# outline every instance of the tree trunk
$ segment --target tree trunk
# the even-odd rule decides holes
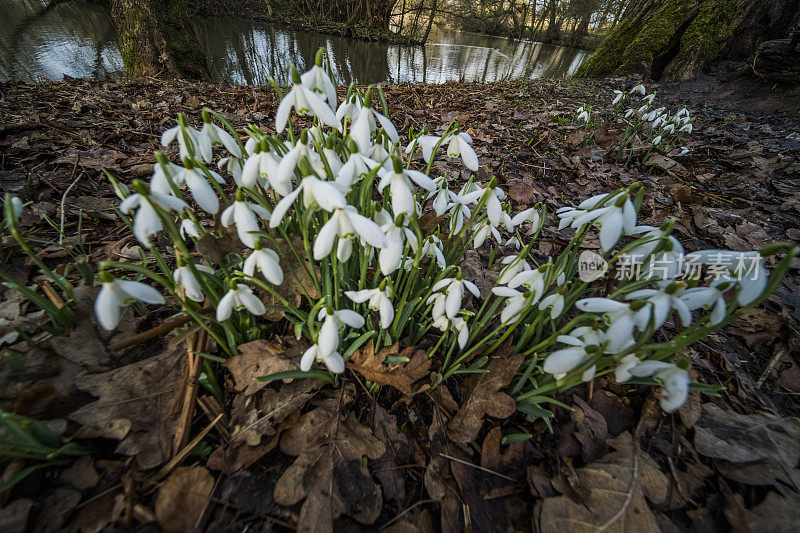
[[[187,6],[185,0],[163,0],[159,2],[152,0],[112,0],[112,17],[115,24],[126,76],[155,76],[162,75],[192,79],[207,78],[208,74],[206,67],[205,56],[198,43],[188,15]]]
[[[438,0],[432,0],[431,5],[431,10],[428,22],[425,33],[423,37],[422,42],[427,42],[433,23],[437,8]]]
[[[655,79],[688,79],[698,74],[707,63],[719,59],[743,60],[752,55],[760,42],[786,36],[800,13],[800,0],[632,0],[618,23],[592,55],[579,69],[578,76],[620,75],[639,74]]]

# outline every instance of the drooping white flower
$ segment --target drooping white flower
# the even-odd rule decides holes
[[[399,143],[399,136],[393,123],[385,116],[377,111],[372,107],[371,94],[371,89],[368,89],[365,97],[364,104],[354,112],[354,118],[350,131],[350,135],[359,147],[359,151],[363,153],[368,153],[371,147],[370,140],[372,133],[376,131],[378,123],[382,127],[393,144]]]
[[[202,291],[201,285],[189,266],[184,265],[175,269],[173,276],[176,283],[182,283],[186,297],[194,301],[199,302],[204,301],[205,297]],[[210,274],[214,274],[214,269],[205,265],[197,264],[193,267],[198,271],[205,272]]]
[[[337,103],[337,98],[336,89],[331,79],[322,67],[321,60],[319,63],[312,66],[310,70],[301,75],[301,82],[307,88],[316,93],[332,107],[336,107]]]
[[[446,177],[443,175],[433,181],[437,185],[437,189],[429,193],[426,200],[433,198],[432,206],[437,216],[443,216],[447,210],[450,196]]]
[[[409,228],[409,218],[402,214],[393,221],[389,221],[380,227],[386,238],[386,245],[379,251],[379,263],[382,274],[386,277],[401,267],[405,243],[408,242],[413,251],[417,250],[418,242],[417,238],[413,231]]]
[[[148,304],[161,305],[165,303],[163,296],[155,289],[143,283],[134,281],[114,279],[108,275],[101,272],[102,287],[96,299],[94,309],[99,324],[106,330],[113,330],[118,324],[121,316],[119,308],[140,301]]]
[[[179,230],[181,237],[185,240],[189,236],[199,239],[201,237],[202,229],[198,223],[191,219],[186,218],[181,221],[180,225]]]
[[[559,209],[557,213],[560,219],[559,229],[569,226],[578,229],[589,222],[600,229],[600,241],[602,249],[608,251],[612,249],[622,235],[631,234],[636,226],[636,210],[627,191],[611,195],[596,195],[584,201],[576,208],[567,207]]]
[[[602,313],[609,326],[605,333],[609,341],[606,349],[606,353],[617,353],[635,343],[633,335],[636,329],[642,331],[647,328],[651,314],[651,308],[641,302],[636,302],[628,304],[605,298],[586,298],[576,302],[576,307],[582,311],[592,313]]]
[[[643,84],[639,83],[631,89],[630,94],[638,93],[642,95],[643,97],[646,93],[646,90]]]
[[[615,375],[615,380],[619,383],[624,383],[630,380],[633,376],[630,372],[631,369],[638,365],[640,361],[636,354],[628,354],[620,360],[614,371]]]
[[[405,150],[405,154],[411,154],[416,147],[419,147],[422,153],[423,158],[426,163],[430,162],[431,158],[434,154],[433,151],[437,144],[441,145],[444,144],[447,138],[443,140],[441,136],[427,135],[421,135],[408,144]]]
[[[467,190],[467,184],[457,193],[449,191],[451,202],[448,206],[448,209],[451,219],[452,228],[454,233],[459,233],[463,227],[463,225],[471,216],[471,212],[467,205],[474,203],[480,198],[483,193],[481,189],[473,190]]]
[[[533,232],[538,231],[541,219],[540,210],[535,207],[531,207],[516,214],[511,220],[511,224],[516,227],[524,223],[530,223]]]
[[[470,135],[464,132],[459,132],[449,137],[448,150],[448,156],[452,157],[456,157],[460,156],[467,167],[474,172],[478,171],[479,167],[479,161],[476,153],[472,146],[472,139]]]
[[[612,102],[612,106],[617,104],[623,99],[624,95],[625,94],[621,91],[619,90],[615,90],[612,92],[616,95],[615,96]]]
[[[571,331],[569,335],[559,335],[557,341],[569,346],[555,351],[546,357],[543,366],[544,371],[555,375],[558,380],[565,375],[599,353],[600,349],[606,341],[607,336],[601,331],[588,326],[581,326]],[[585,382],[590,380],[593,376],[594,364],[582,376]]]
[[[758,251],[750,251],[746,252],[726,250],[712,250],[693,251],[685,256],[687,264],[693,263],[710,265],[721,271],[720,279],[734,283],[738,286],[737,299],[740,305],[745,306],[755,302],[763,293],[767,285],[768,276],[763,259]]]
[[[163,161],[159,161],[154,164],[154,170],[150,180],[150,190],[161,194],[172,195],[173,191],[169,183],[170,179],[174,183],[176,187],[179,186],[178,181],[178,175],[184,170],[183,167],[168,161],[164,157]]]
[[[685,292],[685,284],[681,282],[660,282],[665,286],[662,290],[652,289],[642,289],[631,292],[626,295],[626,299],[633,300],[645,300],[652,306],[653,328],[660,328],[664,323],[668,317],[671,310],[674,309],[677,313],[683,326],[687,327],[692,323],[691,311],[689,307],[681,297]]]
[[[175,176],[174,181],[177,186],[186,185],[199,207],[211,215],[215,215],[219,210],[219,200],[217,194],[213,188],[209,183],[205,174],[202,170],[194,166],[187,160],[190,166],[180,169]],[[226,183],[223,178],[213,171],[206,169],[210,177],[220,184]]]
[[[224,227],[229,227],[235,223],[239,238],[247,247],[254,248],[257,238],[255,232],[259,231],[258,217],[264,220],[270,220],[270,214],[267,209],[255,203],[244,201],[244,197],[241,191],[237,191],[237,197],[235,202],[223,211],[220,220]]]
[[[161,139],[161,145],[166,147],[177,138],[179,146],[179,156],[182,161],[191,155],[198,155],[207,163],[211,162],[213,156],[213,152],[211,144],[207,136],[200,136],[200,131],[190,126],[179,124],[163,132]],[[197,154],[190,154],[189,149],[190,143]]]
[[[338,351],[324,353],[320,348],[318,344],[314,344],[306,350],[301,358],[300,369],[305,372],[309,371],[315,360],[323,362],[330,371],[337,374],[343,373],[345,369],[344,361]]]
[[[399,159],[395,158],[393,170],[384,173],[378,185],[379,191],[383,191],[387,184],[390,188],[390,192],[392,204],[392,210],[397,217],[400,213],[413,214],[415,211],[415,206],[414,195],[411,183],[412,181],[430,193],[436,190],[436,184],[427,176],[423,173],[418,171],[403,168],[402,164]]]
[[[583,120],[584,122],[588,122],[590,117],[589,116],[589,111],[582,106],[577,110],[577,120],[579,121]]]
[[[443,245],[441,240],[436,235],[431,235],[425,239],[420,254],[423,257],[429,256],[435,259],[440,269],[444,269],[446,266],[446,262],[443,254],[442,247]]]
[[[534,290],[520,291],[513,288],[502,286],[497,286],[491,289],[495,295],[506,298],[505,306],[500,317],[501,323],[505,325],[509,324],[522,317],[522,312],[526,311],[538,301],[541,296],[540,292]]]
[[[461,349],[465,348],[470,334],[467,320],[463,317],[460,316],[450,319],[443,315],[433,321],[432,326],[444,332],[450,329],[457,333],[457,341]]]
[[[735,285],[727,275],[724,275],[715,280],[707,287],[697,287],[686,290],[680,297],[681,301],[691,310],[703,308],[713,308],[710,317],[712,325],[717,325],[723,321],[727,312],[726,303],[724,295],[728,290],[732,289]]]
[[[660,361],[644,361],[627,371],[635,377],[648,377],[652,376],[661,386],[661,394],[660,405],[665,412],[673,412],[684,404],[688,397],[690,380],[688,370],[666,362]]]
[[[336,209],[343,209],[347,204],[346,200],[343,194],[333,183],[320,180],[310,175],[303,178],[299,186],[293,191],[280,200],[276,206],[270,218],[270,228],[278,227],[291,206],[292,206],[301,192],[303,192],[303,200],[304,206],[308,209],[318,206],[326,211],[330,212]]]
[[[513,255],[502,258],[501,263],[504,266],[501,271],[497,283],[499,285],[505,285],[519,273],[531,269],[530,265],[521,257],[518,255]]]
[[[334,208],[330,218],[319,231],[313,246],[314,259],[318,261],[326,257],[331,253],[335,239],[347,239],[357,234],[363,241],[375,248],[383,248],[389,245],[388,238],[376,223],[358,213],[355,207],[347,205],[342,208]],[[342,261],[349,259],[349,253],[346,258],[338,257]]]
[[[564,307],[564,296],[562,292],[557,292],[544,297],[539,303],[539,309],[542,310],[550,308],[550,315],[551,319],[555,320],[563,313]]]
[[[340,168],[336,176],[336,183],[348,190],[352,187],[352,185],[358,182],[362,176],[367,174],[380,164],[378,162],[362,154],[357,151],[357,147],[354,142],[352,148],[356,148],[356,152],[352,150],[347,160]]]
[[[209,121],[204,121],[204,125],[198,134],[199,137],[206,138],[200,143],[205,145],[206,143],[211,146],[223,146],[233,157],[238,158],[242,157],[241,149],[233,137],[224,129]]]
[[[340,131],[342,130],[342,126],[332,109],[320,96],[303,84],[298,72],[293,69],[294,85],[281,101],[276,112],[276,130],[279,134],[285,129],[292,107],[300,115],[308,115],[318,117],[322,123]]]
[[[276,252],[268,248],[262,249],[260,245],[260,241],[256,240],[254,251],[245,259],[242,271],[249,276],[254,276],[256,269],[260,271],[266,280],[275,285],[279,285],[283,282],[284,275],[279,263],[281,259]]]
[[[163,222],[157,211],[156,207],[168,212],[172,210],[181,211],[188,207],[184,201],[174,196],[149,191],[145,194],[137,193],[132,194],[122,201],[119,208],[122,213],[129,214],[135,210],[133,229],[134,234],[141,244],[149,249],[152,245],[149,240],[150,236],[159,232],[163,229]]]
[[[480,298],[480,292],[477,286],[473,283],[467,280],[463,279],[459,273],[456,277],[445,278],[436,283],[432,288],[432,293],[442,292],[446,294],[445,305],[445,313],[448,318],[452,319],[456,317],[461,308],[465,288],[477,298]]]
[[[346,291],[345,294],[349,299],[356,303],[361,303],[368,302],[369,309],[379,311],[382,329],[386,329],[390,327],[394,318],[394,308],[391,302],[392,290],[387,283],[382,290],[380,287],[373,289],[366,289],[358,291]]]
[[[494,237],[498,244],[502,244],[502,238],[499,230],[488,221],[483,221],[476,226],[473,236],[473,248],[476,249],[480,248],[484,243],[486,239],[490,234]]]
[[[217,306],[216,319],[220,322],[228,319],[234,310],[238,311],[242,309],[246,309],[254,315],[258,316],[262,315],[266,312],[266,308],[259,298],[254,294],[251,288],[244,284],[235,284],[220,300]]]
[[[18,197],[14,196],[6,195],[6,198],[8,198],[10,210],[10,215],[14,218],[14,223],[18,222],[23,210],[23,204],[22,200]]]
[[[325,359],[332,354],[337,352],[340,340],[339,334],[339,330],[344,328],[345,325],[355,328],[361,328],[365,321],[363,317],[354,311],[350,310],[341,310],[335,311],[324,306],[318,313],[317,319],[324,322],[319,331],[316,346],[318,347],[316,357]]]
[[[284,195],[291,191],[291,175],[288,180],[281,181],[277,180],[278,174],[279,163],[271,152],[267,150],[263,150],[261,146],[258,146],[255,153],[249,156],[246,160],[240,175],[237,181],[237,185],[252,188],[258,183],[264,186],[269,181],[278,193]],[[279,187],[275,187],[273,182],[277,183]],[[270,176],[274,179],[269,180]]]

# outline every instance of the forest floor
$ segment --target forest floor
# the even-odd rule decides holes
[[[393,531],[588,531],[600,528],[615,531],[799,530],[800,434],[800,263],[796,259],[783,286],[763,305],[689,350],[697,381],[725,387],[719,398],[700,397],[696,392],[676,414],[663,414],[652,388],[620,385],[604,376],[559,398],[574,410],[556,409],[551,428],[518,414],[504,420],[487,417],[475,442],[462,446],[448,439],[447,421],[471,392],[469,381],[451,380],[406,402],[391,386],[372,393],[351,373],[336,390],[299,380],[279,385],[253,382],[275,358],[290,358],[299,348],[280,335],[214,368],[225,395],[221,402],[201,388],[190,434],[197,444],[174,458],[175,406],[182,397],[186,332],[179,328],[113,352],[109,346],[165,323],[176,310],[164,308],[127,320],[112,335],[101,332],[91,316],[91,290],[80,293],[75,330],[57,339],[40,330],[41,312],[17,292],[3,287],[0,336],[13,326],[31,333],[30,344],[20,339],[0,362],[0,405],[4,410],[46,421],[62,437],[79,440],[92,452],[71,464],[37,470],[0,498],[0,531],[94,531],[159,524],[164,530],[359,530],[378,526]],[[391,117],[401,132],[428,124],[433,132],[455,119],[472,135],[481,163],[480,182],[496,176],[517,210],[540,201],[553,210],[639,180],[647,187],[639,223],[674,218],[676,235],[688,250],[711,248],[753,250],[778,241],[800,242],[800,119],[795,92],[776,93],[759,85],[735,88],[713,82],[648,86],[662,106],[688,105],[696,119],[686,143],[693,151],[677,160],[661,155],[646,165],[616,163],[614,127],[589,140],[574,120],[576,108],[589,103],[598,114],[610,113],[611,89],[632,87],[631,80],[538,80],[534,82],[385,86]],[[45,262],[57,269],[72,261],[140,261],[138,244],[115,215],[118,200],[102,172],[104,168],[125,182],[150,176],[160,135],[182,110],[196,122],[204,105],[221,112],[238,128],[250,122],[272,132],[276,97],[260,88],[184,82],[71,80],[30,85],[0,84],[0,180],[3,189],[33,202],[19,223]],[[5,234],[0,269],[13,279],[42,292],[46,283]],[[543,258],[568,240],[550,217],[535,250]],[[2,481],[9,481],[28,464],[17,460],[0,462]],[[459,180],[469,177],[459,166],[443,160],[436,165]],[[502,443],[501,436],[519,432],[533,434],[525,442]],[[59,246],[57,229],[62,219],[66,240]],[[367,466],[372,477],[360,476],[360,463]]]

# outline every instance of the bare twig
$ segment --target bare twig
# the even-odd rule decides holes
[[[480,470],[494,475],[513,482],[517,481],[513,478],[509,477],[484,467],[462,460],[440,452],[439,456],[440,455],[446,458],[451,460]]]
[[[71,190],[77,183],[83,174],[83,173],[78,174],[72,182],[64,192],[61,199],[60,210],[59,245],[63,245],[65,218],[65,202]],[[72,176],[74,176],[81,157],[78,155],[75,161],[72,172]]]
[[[214,427],[222,418],[224,414],[220,413],[216,418],[193,439],[166,465],[157,473],[155,479],[159,480],[162,479],[172,471],[191,451]]]
[[[176,328],[191,322],[193,319],[189,314],[181,317],[176,318],[166,321],[160,325],[116,343],[109,345],[108,349],[112,351],[122,350],[141,343],[168,332]],[[213,307],[205,307],[198,313],[202,314],[206,314],[212,311]]]
[[[770,360],[768,364],[764,369],[762,373],[756,383],[756,387],[757,389],[761,387],[765,381],[767,377],[771,374],[777,364],[786,352],[785,348],[780,348],[782,349],[777,350],[774,355]]]

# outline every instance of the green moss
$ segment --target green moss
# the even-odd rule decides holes
[[[719,58],[726,44],[741,21],[742,14],[746,11],[740,8],[740,0],[710,0],[703,3],[699,11],[686,30],[681,39],[679,53],[669,71],[671,77],[685,78],[694,74],[699,66],[706,62]]]
[[[609,34],[591,56],[585,60],[578,70],[576,75],[579,77],[594,77],[613,72],[622,61],[625,50],[630,42],[636,35],[637,28],[628,20],[623,20],[613,28]]]

